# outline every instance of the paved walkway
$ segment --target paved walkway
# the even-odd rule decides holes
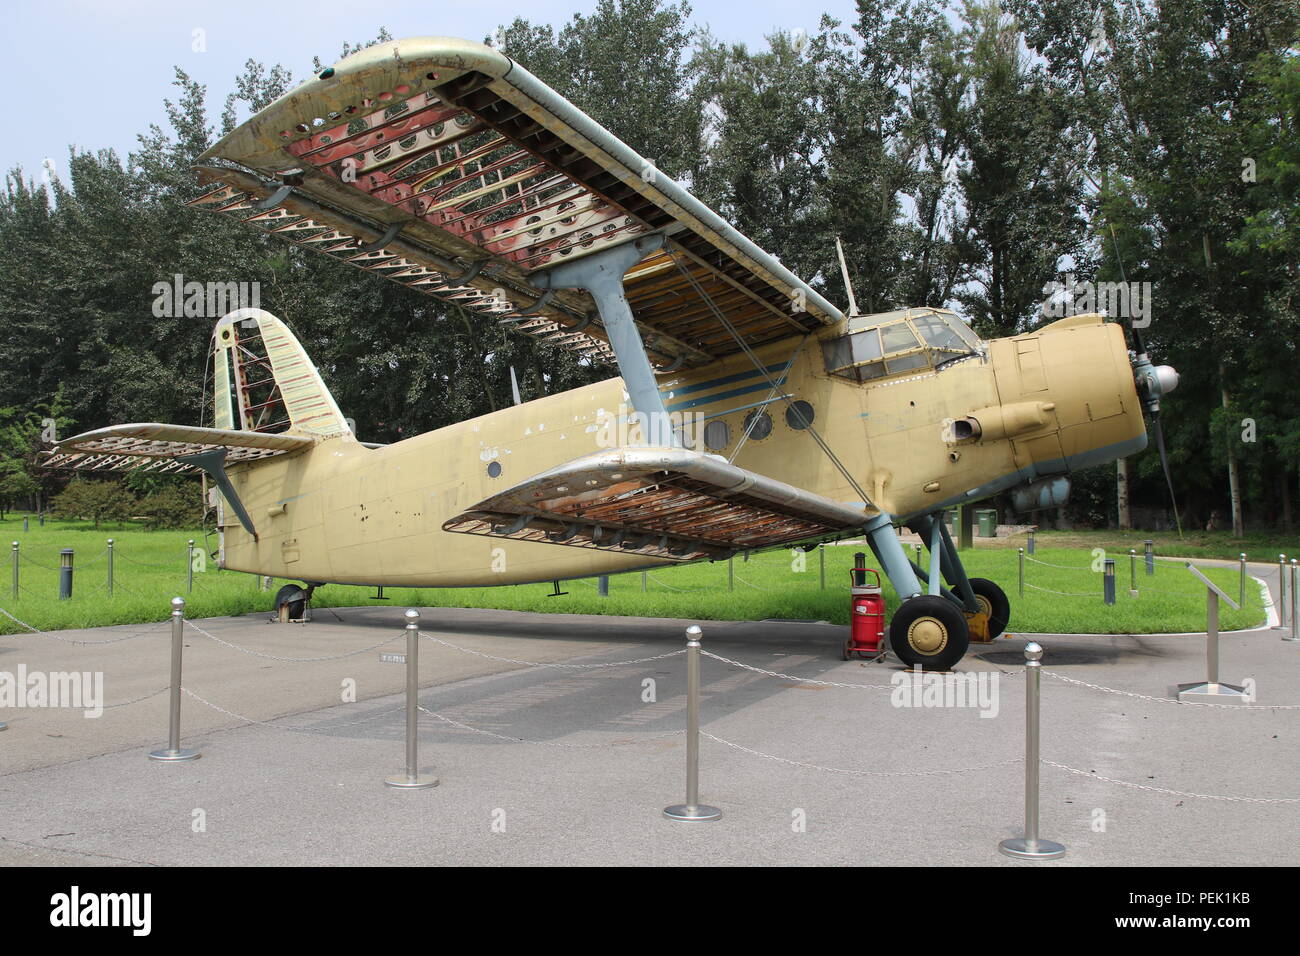
[[[397,792],[382,783],[403,764],[402,665],[381,659],[403,650],[401,607],[319,610],[309,626],[271,625],[264,615],[205,620],[187,631],[184,685],[212,705],[184,699],[184,743],[203,752],[200,760],[166,765],[145,758],[166,740],[169,632],[136,626],[0,639],[0,671],[103,671],[109,706],[97,720],[67,709],[6,709],[0,743],[0,865],[31,864],[819,864],[1020,864],[996,853],[997,841],[1021,832],[1024,639],[1012,637],[973,651],[961,667],[998,695],[983,708],[893,706],[891,680],[899,665],[839,662],[842,627],[802,623],[705,623],[705,649],[758,668],[847,687],[772,677],[705,658],[702,721],[713,738],[702,743],[702,797],[725,811],[717,824],[680,824],[661,818],[661,807],[683,799],[684,657],[605,667],[532,667],[495,658],[554,664],[603,664],[680,650],[686,622],[446,609],[423,610],[425,634],[488,657],[425,640],[421,646],[421,705],[448,719],[422,718],[421,756],[442,780],[432,791]],[[1300,644],[1283,643],[1275,629],[1223,637],[1222,678],[1255,681],[1259,704],[1232,710],[1168,704],[1168,686],[1204,676],[1204,641],[1195,637],[1040,638],[1052,673],[1153,698],[1123,696],[1044,678],[1043,757],[1083,773],[1043,766],[1042,834],[1070,848],[1060,865],[1296,865],[1299,803],[1243,802],[1205,798],[1300,799],[1300,710],[1271,709],[1268,704],[1300,705]],[[320,658],[360,651],[342,659],[295,663],[274,658]]]

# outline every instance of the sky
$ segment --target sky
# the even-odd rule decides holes
[[[0,128],[0,166],[5,172],[20,165],[28,178],[38,179],[48,157],[60,172],[66,168],[69,144],[81,150],[116,149],[123,158],[137,146],[136,136],[155,123],[166,127],[163,98],[175,99],[173,67],[178,66],[208,87],[209,116],[215,126],[225,99],[247,58],[285,65],[299,82],[311,72],[313,55],[332,64],[345,44],[371,40],[383,26],[392,36],[442,35],[481,40],[518,16],[559,27],[577,13],[591,13],[597,0],[453,0],[441,3],[400,0],[287,0],[204,2],[141,0],[94,2],[90,0],[19,0],[5,8],[6,25],[0,36],[0,56],[25,101]],[[823,11],[846,23],[854,19],[854,0],[819,0],[813,4],[781,0],[692,0],[693,20],[720,40],[761,47],[765,36],[777,30],[816,32]]]

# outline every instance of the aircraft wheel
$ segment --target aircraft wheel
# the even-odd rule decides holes
[[[971,578],[970,583],[982,612],[988,615],[989,640],[995,639],[1004,633],[1009,621],[1010,609],[1009,599],[1001,587],[991,580],[980,578]]]
[[[889,632],[891,648],[903,664],[908,667],[920,666],[929,670],[950,670],[964,655],[969,645],[969,632],[964,615],[960,608],[947,598],[936,595],[923,595],[906,600],[893,615]]]
[[[282,587],[276,594],[274,606],[278,616],[282,607],[288,605],[287,620],[301,620],[304,614],[306,601],[306,593],[300,586],[289,584]]]

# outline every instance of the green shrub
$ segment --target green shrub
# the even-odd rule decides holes
[[[187,483],[179,486],[173,485],[161,488],[142,499],[135,507],[135,514],[144,517],[147,525],[151,530],[162,529],[173,529],[193,527],[201,523],[203,514],[199,490],[195,485]]]
[[[77,478],[70,482],[66,489],[53,499],[52,508],[56,516],[63,518],[91,520],[97,528],[103,520],[120,521],[131,517],[136,504],[136,498],[120,484],[114,481],[89,480]]]

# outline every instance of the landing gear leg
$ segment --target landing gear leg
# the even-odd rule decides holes
[[[988,644],[1004,633],[1009,619],[1010,603],[1005,593],[995,582],[981,578],[968,578],[958,552],[940,515],[934,514],[915,519],[909,526],[925,540],[931,541],[937,539],[939,543],[942,575],[952,589],[951,598],[960,601],[970,632],[970,641]]]
[[[970,637],[961,606],[950,597],[938,592],[938,564],[933,564],[930,583],[936,593],[925,594],[912,565],[899,541],[889,516],[883,514],[865,527],[868,543],[902,601],[890,622],[889,635],[891,649],[905,665],[933,670],[949,670],[963,657],[969,645]]]

